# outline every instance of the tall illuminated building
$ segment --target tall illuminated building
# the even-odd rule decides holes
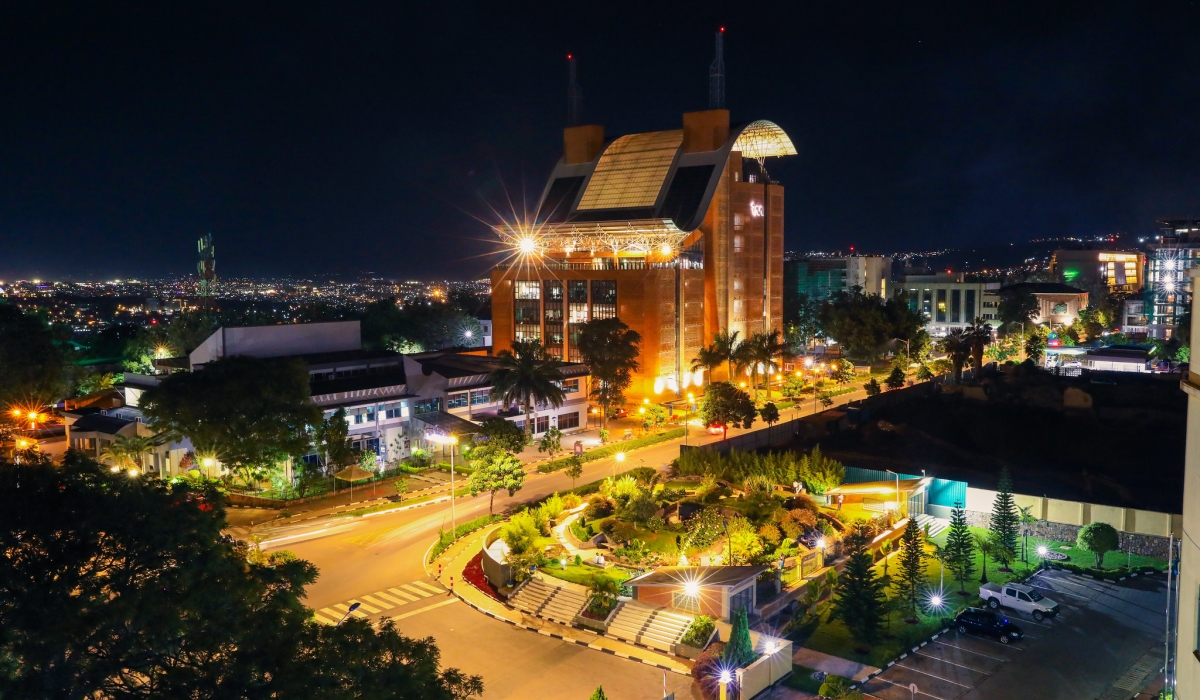
[[[630,393],[634,397],[677,394],[703,379],[689,370],[692,358],[719,331],[736,331],[742,335],[782,329],[784,190],[768,178],[762,162],[769,158],[797,153],[787,133],[769,120],[731,126],[727,109],[684,113],[681,129],[624,135],[606,143],[603,127],[594,124],[565,128],[563,155],[548,180],[532,221],[506,223],[496,229],[512,255],[492,272],[494,350],[509,348],[514,339],[538,338],[550,352],[569,360],[580,360],[575,348],[579,325],[590,320],[616,316],[642,335],[640,369]]]

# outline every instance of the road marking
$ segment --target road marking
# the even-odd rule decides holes
[[[990,677],[991,673],[977,668],[946,659],[927,652],[932,646],[923,648],[913,653],[932,660],[966,669],[974,672],[983,674]],[[978,654],[987,658],[991,658],[981,654]],[[964,649],[962,651],[970,651]]]
[[[453,597],[448,599],[419,609],[414,611],[393,617],[394,620],[399,620],[426,612],[432,609],[459,602],[459,598]]]
[[[369,595],[362,596],[362,600],[385,609],[390,609],[395,606],[373,597]]]
[[[388,591],[394,594],[401,596],[410,601],[415,601],[419,600],[417,597],[396,588],[389,588]]]
[[[948,641],[946,636],[937,640],[941,643],[947,646],[962,650],[981,656],[1006,663],[1009,659],[1002,658],[993,656],[961,646],[953,644]],[[1010,648],[1007,644],[1005,648]]]
[[[386,600],[398,605],[406,605],[408,601],[399,598],[394,595],[390,595],[380,590],[379,592],[373,593],[372,596]]]
[[[332,626],[337,624],[341,616],[332,616],[332,618],[329,618],[319,613],[315,612],[314,611],[313,615],[316,620],[321,623]]]
[[[332,618],[336,620],[340,619],[344,612],[340,612],[332,608],[323,608],[318,612],[322,615]]]
[[[421,596],[425,598],[432,597],[432,594],[415,587],[409,584],[401,584],[400,587],[411,592]]]
[[[420,586],[438,594],[446,592],[445,590],[421,581],[414,581],[413,584],[414,585]]]
[[[340,603],[333,606],[336,609],[340,609],[342,614],[348,613],[356,617],[361,619],[367,616],[359,610],[350,611],[350,606],[344,603]]]
[[[923,670],[904,664],[904,660],[895,665],[895,666],[917,673],[949,683],[966,688],[970,688],[971,686],[951,680]]]
[[[358,599],[354,599],[348,602],[351,604],[358,602],[360,610],[365,610],[369,613],[374,614],[380,612],[380,610]]]

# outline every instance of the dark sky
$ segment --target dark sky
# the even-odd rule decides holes
[[[586,122],[604,124],[608,135],[679,127],[682,111],[706,108],[713,30],[725,24],[728,103],[735,121],[769,118],[788,130],[801,154],[770,167],[787,189],[786,226],[789,248],[894,251],[1017,241],[1049,236],[1152,231],[1154,216],[1200,216],[1200,14],[1195,3],[1093,2],[917,2],[667,3],[255,2],[41,2],[0,4],[0,276],[145,277],[192,270],[198,235],[215,234],[219,274],[244,275],[378,272],[384,276],[469,278],[487,270],[491,212],[536,199],[559,152],[565,114],[566,52],[578,55]]]

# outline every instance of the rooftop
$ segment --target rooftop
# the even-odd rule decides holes
[[[114,435],[134,421],[98,413],[91,413],[81,417],[71,425],[72,432],[96,432]]]

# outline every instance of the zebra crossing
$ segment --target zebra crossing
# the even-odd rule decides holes
[[[377,591],[316,610],[313,614],[315,620],[323,624],[336,625],[348,614],[361,619],[380,613],[401,612],[403,607],[421,602],[436,595],[445,595],[446,589],[421,581],[414,581]],[[355,603],[359,604],[358,608],[352,611],[350,609]]]

